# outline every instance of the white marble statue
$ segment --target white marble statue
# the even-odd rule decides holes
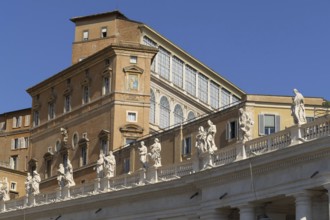
[[[65,146],[68,142],[68,133],[67,129],[63,128],[60,128],[61,133],[62,137],[62,142]]]
[[[101,152],[100,151],[99,158],[96,163],[96,167],[95,167],[97,175],[97,178],[103,178],[104,176],[104,154],[105,153]]]
[[[196,147],[198,151],[198,155],[199,154],[203,153],[207,151],[207,144],[206,140],[207,134],[205,131],[203,126],[199,126],[198,130],[198,134],[196,136],[196,142],[195,147]]]
[[[67,165],[65,175],[65,180],[66,184],[65,185],[66,187],[70,187],[75,186],[75,182],[73,178],[73,168],[71,163],[69,159],[67,161]]]
[[[143,168],[147,168],[147,147],[145,145],[144,141],[141,141],[141,146],[138,148],[139,150],[140,161],[143,167]]]
[[[30,195],[31,193],[31,187],[32,177],[30,173],[27,173],[27,176],[25,182],[25,186],[26,196]]]
[[[114,156],[112,151],[109,151],[109,156],[108,154],[105,158],[104,156],[104,160],[105,176],[108,178],[110,178],[115,176],[116,164],[116,160]]]
[[[9,191],[9,186],[8,181],[6,177],[4,177],[0,182],[0,201],[6,201],[10,200]]]
[[[243,143],[247,141],[251,140],[252,136],[251,132],[252,130],[252,126],[254,125],[254,121],[253,121],[248,113],[242,108],[240,108],[239,111],[239,125],[240,139]]]
[[[39,189],[40,181],[41,183],[41,178],[39,174],[38,174],[36,170],[33,171],[33,176],[31,182],[31,193],[34,195],[36,195],[40,193]]]
[[[154,139],[154,145],[153,143],[150,147],[150,152],[152,153],[149,153],[149,154],[154,161],[154,166],[157,167],[161,166],[161,144],[159,143],[159,139],[157,138]]]
[[[215,137],[216,131],[217,133],[216,127],[211,120],[207,120],[209,121],[207,122],[209,126],[207,133],[207,149],[209,153],[212,153],[217,150],[217,148],[215,144]]]
[[[292,116],[293,114],[295,124],[302,124],[306,123],[305,109],[304,104],[304,98],[302,94],[296,89],[293,90],[295,97],[293,97],[292,110]]]
[[[57,171],[57,178],[58,184],[60,188],[64,187],[65,183],[65,171],[64,167],[62,163],[61,164],[60,162],[59,167]]]

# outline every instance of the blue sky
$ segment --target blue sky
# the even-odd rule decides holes
[[[330,0],[324,0],[248,0],[205,0],[201,1],[193,0],[168,0],[164,1],[156,0],[58,0],[54,1],[40,0],[0,0],[0,24],[1,28],[0,41],[0,72],[1,76],[0,99],[0,113],[31,107],[31,99],[25,90],[52,75],[68,67],[71,63],[71,49],[74,33],[74,25],[69,19],[74,17],[110,11],[118,9],[130,19],[143,22],[198,59],[249,94],[265,94],[293,96],[292,89],[297,88],[305,97],[322,97],[330,101],[330,26]]]

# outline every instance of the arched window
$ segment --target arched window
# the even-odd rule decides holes
[[[150,110],[149,119],[150,123],[155,123],[155,109],[156,105],[154,92],[151,89],[150,92]]]
[[[170,123],[170,107],[168,99],[164,96],[163,96],[160,101],[160,120],[159,125],[162,129],[163,128],[169,127]]]
[[[184,119],[183,116],[183,111],[180,105],[178,104],[177,104],[174,109],[174,124],[178,124],[182,123]]]
[[[188,114],[187,119],[188,121],[192,121],[191,120],[195,119],[195,115],[191,110]]]

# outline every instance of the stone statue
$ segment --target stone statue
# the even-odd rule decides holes
[[[211,120],[207,120],[209,121],[207,122],[209,126],[209,128],[207,132],[207,151],[212,154],[217,150],[217,148],[215,144],[215,136],[217,129],[216,131],[216,127]]]
[[[196,142],[195,146],[198,150],[198,154],[199,154],[203,153],[207,151],[207,144],[206,140],[207,134],[205,131],[203,126],[200,126],[198,130],[198,134],[196,136]]]
[[[62,187],[60,188],[64,187],[65,183],[65,172],[64,167],[62,163],[61,164],[60,162],[59,167],[57,171],[58,172],[57,176],[57,179],[59,187]]]
[[[97,175],[97,178],[103,178],[104,176],[104,154],[105,153],[101,152],[100,151],[99,158],[96,163],[96,167],[95,167]]]
[[[161,166],[161,144],[159,143],[159,139],[157,138],[154,139],[154,144],[150,146],[150,149],[151,153],[149,153],[149,154],[154,161],[154,166],[157,167]]]
[[[147,168],[147,147],[145,145],[144,141],[143,142],[142,140],[140,144],[142,145],[138,148],[139,150],[140,161],[142,164],[143,168]]]
[[[75,186],[75,182],[73,178],[73,168],[71,163],[69,159],[67,160],[67,164],[65,176],[65,180],[66,184],[65,185],[66,187],[70,187]]]
[[[68,142],[68,134],[67,129],[63,128],[60,128],[61,133],[62,137],[62,142],[65,146]]]
[[[292,116],[293,114],[295,124],[302,124],[306,123],[305,109],[304,104],[304,98],[302,94],[296,89],[293,90],[295,97],[293,97],[292,112]]]
[[[109,151],[109,155],[108,155],[105,157],[104,158],[105,175],[108,178],[114,177],[115,175],[116,165],[116,161],[112,151]]]
[[[239,123],[240,135],[240,139],[243,143],[250,140],[252,136],[251,131],[251,129],[254,124],[254,122],[246,111],[245,112],[243,108],[240,108],[239,111]]]
[[[27,196],[31,194],[31,187],[32,177],[30,173],[27,173],[27,176],[25,182],[25,188],[26,194]]]
[[[9,186],[8,181],[6,177],[5,176],[1,182],[0,180],[0,201],[6,201],[10,200],[9,193]]]
[[[33,171],[33,176],[31,182],[31,193],[34,195],[36,195],[40,193],[39,189],[40,181],[41,183],[41,178],[39,174],[38,174],[36,170]]]

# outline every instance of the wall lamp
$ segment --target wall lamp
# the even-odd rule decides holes
[[[95,215],[96,214],[102,210],[102,208],[99,208],[99,209],[95,211]]]
[[[61,218],[61,215],[60,215],[54,220],[57,220]]]
[[[320,171],[317,171],[313,173],[310,177],[311,178],[315,177],[319,172]]]
[[[197,192],[191,196],[190,199],[192,199],[198,195],[199,195],[199,192]]]
[[[229,194],[227,192],[225,193],[219,197],[220,200],[227,196]]]

